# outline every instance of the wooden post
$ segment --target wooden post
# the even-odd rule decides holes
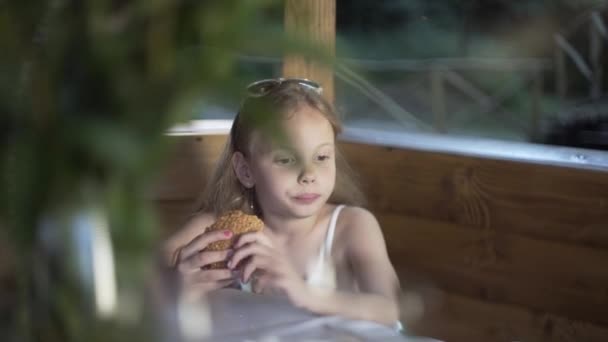
[[[555,66],[556,72],[556,89],[559,99],[564,101],[567,94],[567,83],[566,62],[566,58],[565,53],[561,47],[558,44],[556,48],[555,58],[556,68]]]
[[[592,77],[590,95],[592,99],[598,99],[601,95],[601,90],[602,76],[603,70],[601,60],[601,55],[602,41],[594,20],[590,20],[589,35],[590,43],[589,41],[590,57],[590,65],[592,73],[591,75]]]
[[[285,30],[296,37],[308,39],[313,43],[318,44],[326,50],[330,55],[335,55],[335,33],[336,11],[336,0],[286,0],[285,5]],[[295,55],[290,55],[285,57],[283,68],[283,73],[284,77],[294,77],[307,78],[320,83],[323,86],[325,98],[332,103],[334,99],[334,80],[333,69],[328,66],[324,66],[312,61],[308,58]]]
[[[447,133],[446,120],[446,114],[445,91],[443,71],[440,67],[435,66],[432,67],[430,72],[431,94],[431,104],[432,110],[434,117],[435,128],[438,132],[443,133]]]
[[[543,79],[542,70],[538,68],[532,71],[534,73],[533,78],[532,88],[531,107],[531,125],[529,135],[530,140],[534,141],[538,138],[539,134],[539,127],[542,110],[543,85]]]

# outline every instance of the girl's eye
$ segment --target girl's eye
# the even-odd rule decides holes
[[[320,155],[318,156],[317,157],[317,161],[326,161],[330,159],[330,156],[328,155]]]
[[[295,158],[291,157],[278,157],[276,158],[275,159],[275,163],[279,164],[280,165],[291,165],[295,163]]]

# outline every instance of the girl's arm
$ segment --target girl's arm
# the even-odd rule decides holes
[[[281,289],[295,306],[304,308],[314,313],[329,315],[339,315],[355,319],[375,321],[387,325],[393,325],[399,320],[399,309],[398,305],[399,283],[395,272],[389,260],[381,230],[374,216],[365,209],[357,208],[348,208],[342,213],[346,228],[340,237],[346,247],[346,255],[361,293],[354,293],[343,291],[328,291],[308,286],[302,277],[290,262],[286,252],[277,247],[262,233],[249,233],[240,237],[235,246],[236,251],[228,264],[229,268],[234,268],[245,260],[242,270],[242,281],[248,282],[256,270],[264,271],[253,278],[254,291],[263,293],[268,289]]]
[[[306,306],[310,310],[320,314],[345,316],[350,318],[374,321],[387,325],[394,325],[399,319],[399,307],[398,300],[400,289],[399,282],[395,271],[389,259],[384,239],[378,222],[370,212],[361,208],[348,208],[348,216],[344,214],[346,229],[342,234],[346,244],[346,256],[358,285],[360,292],[356,293],[341,291],[326,293],[311,291],[310,300]]]

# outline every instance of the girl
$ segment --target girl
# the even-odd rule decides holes
[[[339,315],[355,319],[374,321],[391,326],[399,319],[398,295],[400,291],[396,273],[389,260],[379,224],[371,213],[357,205],[362,197],[348,173],[348,167],[337,150],[336,137],[342,129],[333,108],[322,98],[319,84],[303,79],[280,79],[258,81],[248,87],[249,93],[235,119],[224,152],[210,181],[199,212],[175,235],[165,243],[166,259],[172,261],[181,278],[184,291],[201,294],[233,285],[237,280],[246,285],[250,282],[255,293],[279,292],[285,295],[293,305],[321,315]],[[230,231],[204,232],[220,214],[234,208],[259,216],[267,226],[262,232],[245,234],[239,238],[232,250],[218,252],[204,251],[208,244],[232,236]],[[228,269],[207,270],[202,267],[218,261],[228,261]]]

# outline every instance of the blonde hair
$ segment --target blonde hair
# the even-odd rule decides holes
[[[333,128],[335,138],[342,130],[341,121],[331,105],[318,93],[305,87],[292,83],[282,83],[263,97],[249,97],[245,99],[234,120],[227,142],[203,194],[199,201],[198,212],[210,212],[218,216],[227,211],[238,209],[258,216],[262,216],[256,201],[254,189],[248,189],[241,184],[234,171],[231,160],[234,153],[238,151],[249,158],[253,132],[257,132],[274,136],[282,134],[279,128],[281,118],[292,113],[302,106],[309,106],[315,109],[327,119]],[[328,201],[330,203],[361,206],[365,204],[365,199],[352,170],[336,145],[336,181],[334,189]]]

